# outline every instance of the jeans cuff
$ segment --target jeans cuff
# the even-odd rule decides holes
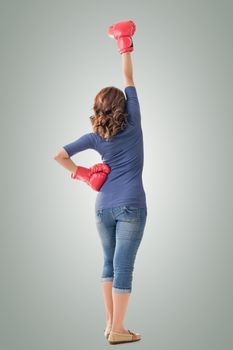
[[[113,277],[103,277],[102,276],[101,281],[113,281]]]
[[[112,291],[115,293],[131,293],[131,289],[122,289],[114,287],[112,287]]]

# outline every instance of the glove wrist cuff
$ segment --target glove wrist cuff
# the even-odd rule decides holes
[[[90,173],[89,169],[81,166],[77,166],[76,170],[75,172],[71,174],[71,178],[74,179],[81,179],[79,178],[83,179],[86,178],[84,179],[89,179],[89,173]]]
[[[132,37],[128,36],[124,36],[126,37],[122,37],[117,40],[117,44],[118,50],[120,53],[121,54],[127,52],[132,52],[134,49]]]

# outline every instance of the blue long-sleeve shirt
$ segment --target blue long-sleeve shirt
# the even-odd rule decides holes
[[[126,128],[116,135],[109,141],[104,140],[101,136],[96,133],[91,132],[83,135],[76,140],[64,146],[63,147],[70,157],[79,152],[89,149],[94,149],[101,155],[103,163],[107,163],[110,167],[111,171],[108,175],[107,179],[96,196],[95,209],[100,209],[114,207],[122,205],[131,205],[139,207],[147,207],[145,192],[143,186],[142,175],[144,159],[143,140],[143,135],[141,125],[141,118],[140,107],[135,86],[128,86],[125,88],[126,102],[126,111],[128,114],[127,118],[128,124]]]

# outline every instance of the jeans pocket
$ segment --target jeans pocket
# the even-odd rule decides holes
[[[95,219],[96,223],[101,223],[102,221],[103,214],[103,210],[101,209],[99,209],[95,211]]]
[[[128,205],[126,205],[123,207],[124,211],[124,220],[127,221],[138,221],[139,219],[139,208],[134,206]]]
[[[125,205],[124,208],[125,208],[132,211],[136,211],[140,208],[130,205]]]

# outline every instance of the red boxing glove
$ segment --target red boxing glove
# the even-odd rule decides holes
[[[89,184],[90,175],[90,171],[89,168],[84,167],[80,166],[77,166],[77,167],[75,172],[71,174],[71,178],[74,179],[82,180],[83,181],[88,183]]]
[[[127,20],[129,21],[122,21],[115,24],[109,27],[107,32],[110,37],[115,39],[117,42],[118,50],[121,54],[125,52],[131,52],[134,50],[132,37],[134,34],[136,30],[136,24],[131,20]]]
[[[91,174],[93,174],[99,172],[103,172],[107,174],[110,172],[110,169],[108,165],[104,163],[99,163],[94,165],[90,168]]]
[[[72,173],[71,176],[72,179],[77,179],[81,180],[85,182],[95,190],[98,192],[106,180],[107,176],[110,171],[110,169],[108,165],[104,163],[99,163],[97,164],[96,164],[90,168],[86,168],[81,166],[77,166],[75,173]]]
[[[94,190],[99,191],[103,184],[106,180],[107,178],[107,174],[103,172],[99,172],[94,174],[90,177],[90,181],[89,184]]]

